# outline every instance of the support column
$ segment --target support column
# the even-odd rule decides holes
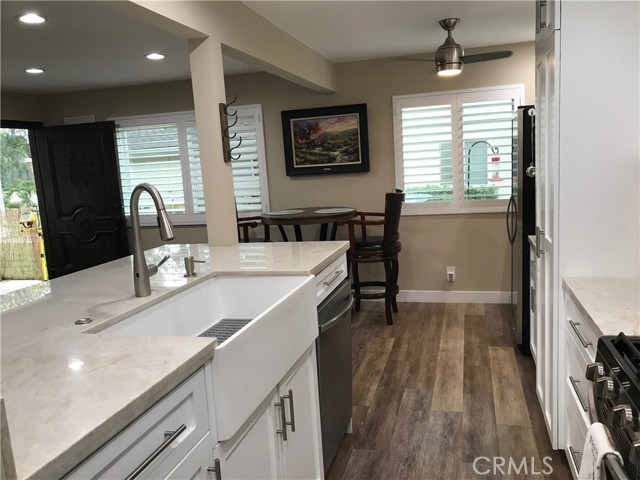
[[[191,71],[196,120],[198,132],[201,166],[203,179],[206,211],[208,242],[210,246],[225,246],[238,244],[236,214],[231,166],[223,160],[222,140],[218,104],[226,101],[221,43],[209,37],[205,39],[194,39],[189,41]]]

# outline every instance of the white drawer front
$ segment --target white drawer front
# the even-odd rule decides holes
[[[595,361],[595,357],[597,345],[598,336],[591,328],[587,322],[578,311],[577,308],[570,298],[568,298],[565,293],[566,303],[565,301],[567,327],[570,329],[571,335],[580,346],[582,350],[588,352],[588,356],[591,362]]]
[[[347,277],[347,267],[346,256],[343,254],[328,267],[323,270],[316,278],[316,298],[317,304],[320,304],[330,293],[335,287],[341,283],[343,279]]]
[[[209,420],[205,389],[204,370],[199,371],[157,403],[78,467],[65,478],[71,479],[126,478],[148,459],[162,444],[167,446],[140,474],[137,478],[165,478],[209,431]],[[172,442],[165,444],[169,435],[165,436],[165,432],[174,432],[180,428],[183,432],[173,438]]]
[[[566,325],[565,338],[566,374],[565,382],[570,394],[566,398],[567,404],[573,404],[584,415],[585,421],[588,421],[588,395],[590,386],[590,382],[585,377],[586,371],[586,367],[589,362],[586,353],[581,350],[585,350],[570,333],[570,327]]]
[[[567,402],[566,413],[567,424],[565,452],[574,477],[576,479],[582,457],[582,452],[587,432],[588,425],[585,421],[580,408],[573,402]],[[572,394],[571,387],[567,386],[566,394],[568,399]]]

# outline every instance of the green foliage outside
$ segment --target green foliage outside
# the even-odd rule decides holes
[[[405,189],[407,195],[416,199],[418,203],[443,201],[447,201],[453,197],[453,187],[449,185],[428,185],[426,186],[412,186]],[[498,188],[491,186],[483,187],[465,187],[465,200],[485,200],[498,199]]]
[[[6,208],[31,208],[36,206],[31,200],[31,194],[36,192],[32,166],[29,160],[31,156],[27,130],[3,129],[0,132],[0,179],[4,201]]]

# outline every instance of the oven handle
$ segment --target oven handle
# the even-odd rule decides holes
[[[612,474],[611,480],[630,480],[623,468],[618,457],[613,454],[606,454],[603,460],[606,469],[608,473]]]
[[[612,476],[609,480],[630,480],[623,468],[618,457],[612,454],[605,454],[603,461],[607,470]],[[601,421],[598,417],[595,402],[595,382],[590,382],[590,386],[588,390],[588,398],[589,416],[591,423],[597,422]]]

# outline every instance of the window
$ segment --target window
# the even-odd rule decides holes
[[[403,213],[410,215],[484,212],[503,211],[511,194],[512,182],[511,157],[512,139],[512,118],[523,95],[523,85],[515,86],[393,97],[396,174],[396,186],[406,192],[406,203]]]
[[[163,198],[167,212],[171,215],[172,222],[179,224],[206,223],[203,182],[201,170],[197,128],[193,111],[180,113],[120,118],[116,118],[116,138],[125,213],[129,215],[129,201],[134,187],[141,182],[148,182],[157,187]],[[260,105],[237,107],[238,121],[230,130],[232,147],[242,138],[242,145],[233,151],[235,158],[232,162],[234,188],[239,212],[257,212],[268,209],[268,198],[264,141]],[[143,195],[140,199],[141,224],[154,224],[156,213],[154,203],[148,195]]]

